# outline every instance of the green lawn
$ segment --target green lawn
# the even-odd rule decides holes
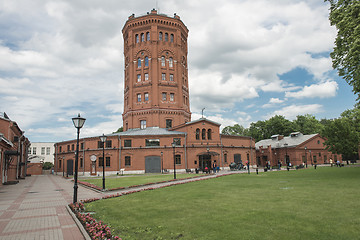
[[[316,170],[312,169],[305,169],[289,172],[285,171],[256,174],[239,174],[185,184],[98,201],[86,204],[86,210],[96,212],[96,218],[110,225],[116,234],[124,239],[249,239],[337,239],[360,239],[360,168],[356,167],[350,168],[320,167]]]
[[[117,177],[119,176],[107,177],[105,178],[106,186],[107,190],[108,189],[123,187],[127,187],[137,185],[141,185],[149,183],[153,183],[172,180],[175,176],[172,174],[147,174],[145,175],[139,175],[123,176]],[[102,177],[98,178],[90,178],[80,179],[80,181],[88,182],[95,185],[102,187]],[[179,179],[200,176],[205,174],[176,174],[176,178]]]

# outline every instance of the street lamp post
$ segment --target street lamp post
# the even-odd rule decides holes
[[[174,179],[176,179],[176,170],[175,155],[175,147],[176,145],[175,140],[172,144],[173,150],[173,154],[174,168]]]
[[[103,192],[105,189],[105,164],[106,166],[105,161],[105,145],[107,137],[103,134],[104,135],[100,136],[100,139],[102,143],[103,149]]]
[[[307,168],[307,151],[306,153],[307,147],[306,146],[304,147],[305,153],[305,162],[304,163],[306,166]]]
[[[163,175],[163,152],[161,152],[161,172]]]
[[[79,147],[79,138],[80,130],[83,126],[85,122],[86,119],[81,117],[79,112],[78,117],[71,118],[75,127],[77,130],[77,140],[76,151],[75,162],[75,166],[74,185],[74,190],[73,199],[73,203],[76,203],[77,201],[77,193],[78,187],[77,183],[78,173],[78,165]]]
[[[288,158],[288,155],[287,150],[288,144],[286,143],[284,144],[286,152],[285,158],[285,162],[288,166],[288,160],[289,162]]]

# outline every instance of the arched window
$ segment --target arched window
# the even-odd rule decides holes
[[[162,41],[162,32],[159,32],[159,40]]]
[[[208,137],[207,135],[208,140],[211,140],[212,138],[211,133],[211,129],[208,129],[207,133]]]
[[[170,42],[174,42],[174,35],[172,33],[170,36]]]
[[[202,139],[205,140],[206,138],[206,129],[202,129]]]
[[[150,33],[148,31],[146,34],[146,41],[150,41]]]
[[[144,33],[141,33],[141,42],[144,42],[145,40],[145,38]]]
[[[163,55],[161,58],[161,66],[164,67],[165,67],[165,58]]]
[[[196,140],[199,140],[200,138],[200,130],[198,127],[196,130]]]
[[[137,67],[140,68],[141,68],[141,60],[142,59],[138,58],[137,63]]]
[[[165,33],[165,42],[169,41],[168,40],[168,33]]]
[[[172,69],[173,65],[173,58],[171,56],[169,59],[169,67],[171,67]]]
[[[147,56],[145,58],[145,67],[148,67],[149,65],[149,60]]]
[[[136,43],[139,43],[139,35],[137,34],[135,35]]]

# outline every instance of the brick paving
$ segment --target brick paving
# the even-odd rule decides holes
[[[48,240],[78,240],[84,238],[73,219],[67,211],[66,206],[73,201],[73,182],[60,176],[46,175],[28,177],[15,185],[8,185],[0,186],[0,239],[5,240],[37,240],[41,239]],[[78,191],[78,200],[104,196],[102,193],[95,192],[86,188],[79,186]]]

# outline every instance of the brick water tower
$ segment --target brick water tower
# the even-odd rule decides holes
[[[187,45],[188,29],[176,14],[172,17],[167,16],[163,14],[159,14],[154,8],[152,11],[143,16],[135,17],[134,14],[129,17],[123,28],[124,48],[125,69],[124,88],[124,109],[123,116],[124,132],[130,129],[151,127],[170,128],[191,121],[191,115],[189,101],[189,93],[187,59]]]

